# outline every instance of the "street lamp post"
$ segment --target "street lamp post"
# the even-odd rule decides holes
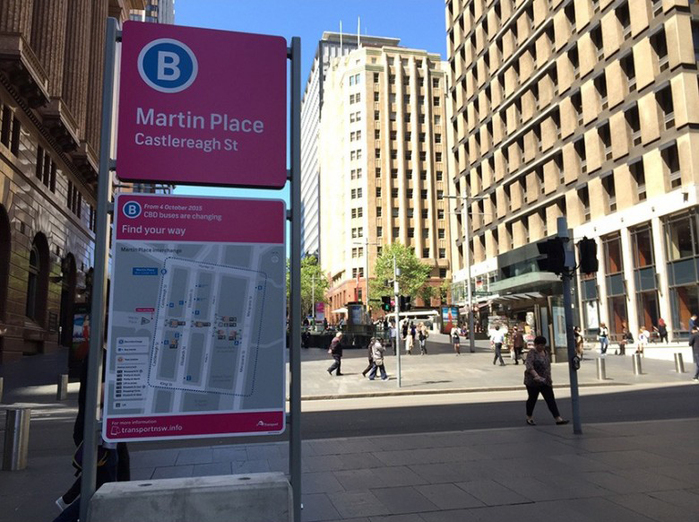
[[[470,353],[475,353],[474,323],[473,302],[473,296],[471,282],[471,265],[470,242],[470,220],[469,209],[466,207],[465,216],[465,225],[467,242],[466,247],[466,259],[467,279],[466,283],[467,289],[468,315],[469,327],[469,349]],[[470,202],[486,199],[481,196],[474,197],[464,196],[446,196],[450,199],[460,199],[463,204],[462,209]]]
[[[370,242],[368,237],[365,237],[365,242],[354,241],[353,244],[362,245],[366,248],[364,250],[365,266],[364,277],[366,288],[365,295],[366,301],[367,313],[371,319],[370,311],[369,296],[369,245],[378,245],[378,242]]]

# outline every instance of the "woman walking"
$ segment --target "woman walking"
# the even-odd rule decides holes
[[[600,344],[600,353],[605,356],[609,344],[608,340],[609,332],[607,327],[605,323],[601,323],[600,326],[599,338]]]
[[[649,342],[650,338],[650,334],[648,330],[644,326],[640,328],[639,334],[638,345],[636,353],[640,354],[643,356],[645,348]]]
[[[372,353],[373,365],[369,374],[369,380],[374,380],[378,369],[381,374],[381,379],[385,381],[389,378],[386,373],[384,362],[384,356],[385,348],[379,339],[375,339],[372,345]]]
[[[377,339],[376,337],[372,337],[369,342],[367,346],[368,365],[362,373],[362,376],[365,377],[368,372],[372,369],[374,365],[373,356],[373,348],[374,344]]]
[[[420,322],[418,328],[418,339],[420,347],[420,351],[421,355],[427,355],[426,345],[426,341],[429,335],[428,331],[424,324],[425,323]]]
[[[450,335],[453,345],[454,350],[457,356],[460,355],[460,339],[459,330],[457,326],[455,326],[451,329]]]
[[[667,327],[666,323],[663,318],[659,318],[657,328],[653,328],[658,332],[659,342],[663,342],[668,343],[668,336]]]
[[[524,383],[528,393],[528,398],[526,402],[526,423],[531,426],[537,425],[533,419],[533,413],[539,394],[543,396],[549,409],[555,420],[557,425],[563,425],[569,422],[560,416],[556,403],[552,386],[551,369],[551,365],[548,354],[545,349],[546,339],[542,336],[537,336],[534,340],[534,348],[528,352],[525,364]]]

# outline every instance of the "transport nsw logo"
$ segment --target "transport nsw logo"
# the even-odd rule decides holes
[[[195,55],[189,47],[178,40],[167,38],[161,38],[153,41],[144,46],[138,57],[138,69],[141,77],[151,88],[164,93],[176,93],[185,90],[195,81],[198,71],[198,63]]]

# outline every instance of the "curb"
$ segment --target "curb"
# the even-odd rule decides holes
[[[370,398],[396,396],[435,395],[446,394],[476,393],[487,392],[522,391],[523,385],[518,386],[487,387],[475,388],[428,389],[418,390],[400,390],[386,391],[364,392],[356,392],[340,394],[314,395],[306,395],[301,397],[302,401],[345,399]],[[582,383],[578,386],[582,388],[601,387],[610,387],[631,386],[627,383],[613,382],[603,383]],[[554,389],[565,389],[569,388],[569,384],[553,385]]]

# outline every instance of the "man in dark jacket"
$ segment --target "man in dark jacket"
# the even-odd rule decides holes
[[[524,340],[523,335],[519,330],[517,326],[514,326],[513,331],[513,347],[515,359],[515,364],[518,365],[520,359],[524,360],[523,359]]]
[[[332,376],[332,372],[336,370],[336,376],[342,376],[341,369],[342,347],[341,345],[342,333],[338,332],[335,337],[332,341],[329,348],[329,352],[332,356],[334,360],[333,364],[327,369],[328,373]]]
[[[695,374],[693,380],[695,381],[699,381],[699,328],[695,326],[691,331],[691,335],[689,340],[689,344],[692,348],[693,356],[696,368]]]

